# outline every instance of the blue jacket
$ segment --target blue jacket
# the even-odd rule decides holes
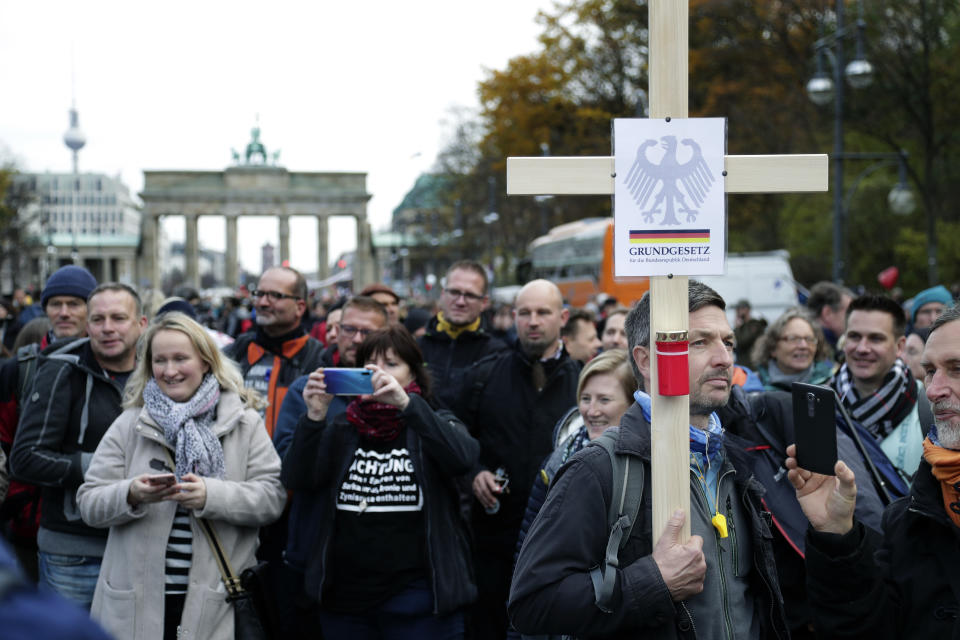
[[[61,596],[49,591],[40,591],[24,577],[5,541],[0,538],[0,629],[5,640],[43,640],[47,639],[70,640],[110,640],[110,636],[94,622],[90,618],[88,613]]]

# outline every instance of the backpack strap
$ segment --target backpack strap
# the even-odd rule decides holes
[[[16,355],[17,359],[18,380],[17,399],[19,406],[23,406],[27,397],[28,392],[34,381],[35,374],[37,367],[37,360],[40,349],[39,344],[33,343],[19,347]]]
[[[70,354],[88,342],[89,338],[83,338],[68,341],[56,348],[49,346],[43,351],[38,343],[27,344],[19,348],[16,354],[18,369],[18,376],[17,399],[19,406],[24,406],[34,383],[35,375],[39,365],[40,356],[75,362],[76,356]]]
[[[642,467],[631,472],[631,456],[616,453],[614,449],[620,429],[610,429],[587,445],[601,446],[607,453],[611,463],[612,483],[611,502],[608,509],[608,527],[610,531],[602,564],[589,571],[597,607],[608,614],[612,611],[613,592],[616,580],[616,570],[619,566],[619,552],[625,545],[638,515],[643,491],[644,479]]]
[[[908,493],[906,482],[899,474],[899,470],[895,467],[869,432],[862,424],[853,420],[838,394],[834,389],[835,404],[843,419],[840,423],[846,432],[853,440],[877,489],[878,494],[884,506],[889,505],[896,498],[904,496]],[[891,490],[895,491],[897,495],[892,495]],[[881,468],[877,465],[879,461]]]

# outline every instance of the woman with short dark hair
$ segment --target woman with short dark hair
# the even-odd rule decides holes
[[[823,384],[832,377],[834,364],[830,356],[830,349],[820,328],[813,323],[806,311],[799,308],[790,308],[769,326],[766,331],[755,343],[751,359],[756,365],[758,374],[766,391],[781,390],[790,391],[793,382]]]
[[[321,631],[326,640],[382,638],[435,638],[463,638],[464,630],[463,608],[477,598],[465,528],[460,518],[454,479],[475,467],[480,448],[461,421],[448,411],[437,410],[430,404],[430,385],[419,348],[403,325],[392,324],[367,336],[358,349],[356,361],[372,371],[373,394],[356,397],[342,414],[326,419],[333,396],[328,394],[323,368],[311,373],[303,394],[308,410],[299,423],[283,463],[282,478],[288,489],[312,492],[318,502],[318,530],[313,555],[306,560],[306,593],[320,604]]]

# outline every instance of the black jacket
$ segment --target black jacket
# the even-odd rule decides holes
[[[87,338],[80,338],[69,343],[67,350],[61,341],[42,351],[33,389],[25,406],[21,406],[21,418],[11,453],[10,466],[15,477],[21,481],[42,486],[41,526],[49,530],[105,539],[109,530],[88,527],[81,519],[76,502],[76,490],[83,481],[83,475],[103,435],[121,412],[122,386],[111,380],[95,359]]]
[[[685,604],[673,602],[652,556],[652,492],[645,488],[637,520],[621,553],[611,613],[604,613],[595,604],[590,569],[602,563],[609,535],[607,513],[612,497],[612,473],[608,455],[601,447],[586,447],[571,458],[559,471],[550,488],[547,499],[525,541],[515,570],[508,608],[514,625],[523,633],[562,633],[585,637],[640,638],[696,638],[696,627]],[[762,638],[788,638],[771,545],[771,532],[760,502],[762,490],[753,478],[738,446],[725,446],[727,458],[736,471],[734,482],[750,524],[753,569],[748,578],[759,618]],[[643,464],[644,487],[650,487],[651,428],[635,403],[622,418],[615,451],[637,457]]]
[[[273,437],[278,415],[284,398],[294,380],[313,371],[322,364],[321,360],[322,344],[307,334],[300,332],[299,328],[282,338],[274,340],[275,344],[267,346],[260,334],[255,331],[245,333],[223,349],[223,354],[237,362],[240,367],[246,387],[252,387],[265,396],[268,403],[262,414],[268,434]]]
[[[858,522],[846,536],[822,534],[807,530],[807,585],[817,631],[825,638],[917,639],[938,638],[960,638],[960,530],[946,515],[939,481],[934,478],[929,464],[922,459],[908,496],[892,503],[884,510],[882,539]]]
[[[788,623],[793,638],[811,638],[812,611],[807,601],[805,563],[805,534],[809,524],[798,502],[783,465],[786,458],[786,446],[794,441],[792,394],[781,391],[746,395],[741,387],[735,386],[726,406],[717,411],[727,433],[733,433],[747,441],[746,449],[756,478],[765,488],[764,505],[771,511],[774,522],[773,546]],[[879,532],[883,505],[855,444],[842,430],[837,429],[838,456],[855,472],[858,489],[856,516],[869,527]]]
[[[475,465],[478,447],[461,422],[449,411],[434,411],[419,395],[411,395],[409,405],[400,415],[406,426],[406,441],[424,497],[425,544],[434,599],[434,614],[441,615],[451,613],[474,601],[477,594],[471,567],[467,531],[459,515],[453,478]],[[293,440],[283,460],[281,478],[285,487],[298,492],[300,499],[313,502],[320,515],[312,556],[307,559],[305,582],[306,592],[313,599],[322,603],[324,592],[337,586],[328,584],[329,551],[335,529],[337,495],[361,440],[356,430],[341,413],[328,426],[325,421],[315,422],[304,415],[299,422]]]
[[[503,466],[510,480],[509,493],[500,496],[500,510],[494,515],[485,514],[479,501],[473,499],[473,532],[479,537],[499,541],[508,554],[513,551],[532,485],[539,474],[542,462],[553,450],[552,434],[556,423],[575,401],[580,365],[564,352],[559,358],[544,363],[546,382],[542,390],[537,392],[532,381],[531,361],[518,347],[483,359],[466,373],[464,398],[468,401],[478,380],[482,385],[475,409],[460,403],[455,410],[480,443],[479,465],[472,470],[470,479],[483,470],[494,471]]]
[[[438,319],[435,315],[428,323],[425,334],[417,340],[423,354],[425,363],[433,381],[433,396],[446,407],[456,407],[464,390],[463,384],[465,372],[475,363],[489,354],[507,350],[507,344],[494,337],[481,327],[476,331],[463,331],[455,341],[447,333],[437,330]]]

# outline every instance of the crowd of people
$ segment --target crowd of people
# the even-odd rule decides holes
[[[57,638],[237,638],[239,583],[255,595],[264,638],[383,638],[628,637],[739,638],[927,637],[953,633],[960,610],[953,574],[960,505],[960,313],[949,290],[938,285],[903,302],[822,282],[777,319],[753,318],[748,299],[732,305],[699,281],[689,284],[690,511],[677,511],[661,531],[653,531],[652,500],[650,293],[638,301],[605,299],[588,308],[570,308],[553,282],[537,279],[522,286],[511,305],[492,305],[487,270],[467,259],[449,266],[436,302],[409,301],[381,282],[353,292],[310,292],[302,275],[288,266],[266,269],[254,286],[215,306],[188,287],[165,299],[119,283],[99,283],[82,266],[63,266],[46,281],[35,303],[22,289],[0,304],[3,355],[0,371],[0,628],[23,629],[74,620]],[[797,381],[830,387],[837,395],[835,477],[803,469],[797,461],[791,387]],[[338,389],[343,375],[363,388]]]

